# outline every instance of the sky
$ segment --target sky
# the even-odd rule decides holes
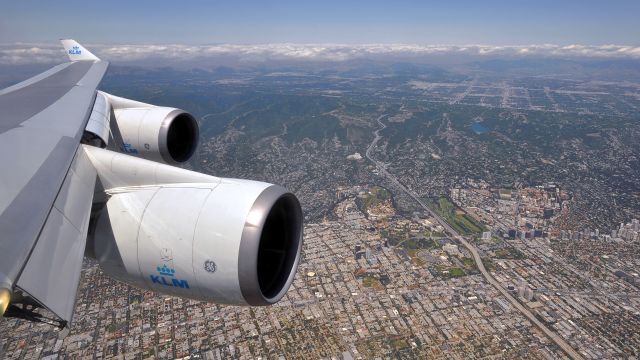
[[[519,0],[378,1],[315,0],[311,1],[232,0],[220,1],[204,0],[190,1],[166,0],[52,1],[5,1],[0,4],[0,43],[50,43],[62,38],[74,38],[84,43],[113,44],[263,44],[284,43],[307,44],[367,44],[528,45],[533,44],[580,45],[640,45],[640,1],[614,0],[599,1],[585,0],[539,0],[535,1]]]

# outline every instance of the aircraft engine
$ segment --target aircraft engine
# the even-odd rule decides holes
[[[169,164],[177,164],[182,163],[190,159],[198,145],[199,129],[196,119],[187,112],[176,108],[156,106],[103,93],[107,96],[113,109],[118,129],[122,138],[121,151],[128,154]]]
[[[282,187],[261,182],[213,177],[136,158],[93,147],[85,147],[99,175],[109,197],[88,240],[88,255],[95,257],[106,274],[141,288],[192,299],[235,305],[270,305],[281,299],[292,283],[300,258],[302,243],[302,211],[297,198]],[[139,186],[121,186],[124,182]],[[115,169],[111,164],[124,164]],[[168,184],[159,184],[165,181],[174,181]]]

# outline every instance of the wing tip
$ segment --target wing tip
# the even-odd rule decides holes
[[[64,48],[68,56],[71,61],[96,61],[100,59],[76,41],[72,39],[59,39]]]

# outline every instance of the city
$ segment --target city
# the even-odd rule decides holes
[[[59,354],[82,357],[139,359],[146,358],[331,358],[356,359],[397,357],[464,358],[498,357],[560,358],[601,358],[638,356],[640,340],[635,331],[640,315],[640,298],[638,272],[639,221],[630,219],[606,229],[575,220],[582,194],[570,185],[548,182],[531,184],[523,179],[509,184],[509,172],[496,182],[501,168],[521,168],[526,158],[508,157],[486,177],[492,155],[486,153],[474,163],[470,153],[463,169],[441,141],[414,141],[411,134],[396,148],[397,128],[415,118],[407,105],[397,107],[388,99],[385,106],[362,106],[357,93],[346,102],[311,98],[268,97],[267,101],[286,102],[306,109],[281,118],[275,132],[257,125],[253,119],[270,119],[270,108],[249,104],[221,113],[233,124],[222,129],[213,128],[220,114],[202,115],[203,132],[210,137],[191,166],[221,176],[256,177],[288,185],[301,196],[306,212],[304,257],[293,286],[283,301],[269,308],[235,308],[165,297],[128,286],[104,276],[95,263],[86,263],[81,283],[74,326],[66,337],[60,337],[51,327],[12,320],[4,322],[0,342],[6,358],[57,358]],[[483,125],[461,133],[455,112],[447,107],[445,129],[435,128],[435,136],[443,136],[456,145],[482,149]],[[299,130],[298,117],[324,116],[325,122],[316,124],[312,133]],[[464,102],[469,94],[462,86],[451,102]],[[514,116],[522,117],[521,109],[500,103]],[[546,154],[542,167],[556,161]],[[117,77],[106,84],[117,86]],[[281,89],[277,81],[267,85]],[[486,169],[477,173],[476,163]]]
[[[468,251],[427,213],[420,213],[408,218],[395,215],[390,197],[363,211],[360,200],[375,196],[366,187],[342,188],[334,211],[336,219],[309,224],[305,228],[305,258],[293,287],[281,304],[267,308],[248,308],[226,307],[160,296],[134,289],[103,276],[94,264],[88,264],[83,276],[76,313],[77,322],[63,341],[45,325],[17,322],[12,328],[12,340],[5,349],[6,358],[55,358],[58,351],[73,356],[141,358],[253,358],[257,357],[314,358],[341,356],[346,359],[399,356],[446,358],[471,358],[484,356],[554,358],[566,356],[562,350],[479,274]],[[483,262],[500,286],[585,358],[636,356],[640,340],[633,330],[639,318],[640,297],[635,286],[639,275],[618,273],[621,259],[614,253],[616,244],[637,245],[640,224],[636,220],[622,227],[623,237],[612,237],[607,234],[572,240],[580,248],[597,242],[601,255],[590,250],[589,260],[602,259],[599,270],[585,271],[570,264],[567,249],[559,249],[562,237],[495,235],[490,231],[463,237],[478,247]],[[556,203],[544,203],[545,191],[521,191],[517,196],[523,210],[516,217],[535,219],[534,211]],[[391,245],[397,236],[406,236],[406,241]],[[381,235],[381,228],[395,233],[387,238]],[[495,191],[492,201],[499,201],[500,193]],[[610,318],[613,313],[617,317],[613,325]],[[537,192],[539,197],[523,195]]]

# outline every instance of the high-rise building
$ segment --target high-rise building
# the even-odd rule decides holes
[[[527,288],[525,291],[525,297],[528,301],[532,301],[534,297],[534,292],[531,288]]]
[[[377,263],[377,258],[374,256],[373,255],[370,248],[367,248],[365,252],[365,257],[367,262],[371,265],[376,265]]]
[[[519,282],[518,289],[518,294],[521,298],[525,298],[525,294],[527,289],[527,284],[524,280],[520,280]]]

